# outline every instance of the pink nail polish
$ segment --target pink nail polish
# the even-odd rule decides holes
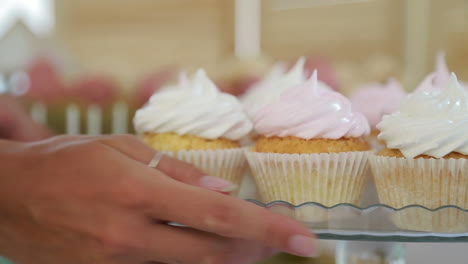
[[[203,176],[200,180],[200,185],[201,187],[217,191],[224,192],[230,192],[236,189],[238,187],[237,186],[229,181],[217,177],[209,176]]]
[[[318,254],[318,250],[314,241],[311,237],[309,237],[302,235],[295,235],[291,237],[290,236],[288,243],[289,248],[294,252],[299,255],[306,257],[316,257],[320,254]]]

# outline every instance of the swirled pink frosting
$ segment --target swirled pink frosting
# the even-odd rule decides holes
[[[351,103],[346,97],[339,93],[323,87],[317,82],[317,72],[315,71],[311,78],[303,84],[292,87],[283,92],[278,100],[267,105],[258,111],[255,120],[255,128],[258,133],[267,137],[276,136],[281,137],[292,136],[305,139],[319,138],[334,139],[364,136],[370,134],[370,127],[366,118],[363,114],[352,111]]]

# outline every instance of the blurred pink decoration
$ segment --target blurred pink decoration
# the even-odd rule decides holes
[[[450,78],[450,74],[446,60],[446,56],[444,52],[439,52],[436,57],[435,73],[434,84],[437,86],[447,84]]]
[[[444,52],[439,52],[436,57],[435,71],[426,76],[420,84],[415,91],[434,92],[439,91],[445,88],[449,82],[451,74],[446,61],[446,57]],[[468,90],[468,83],[461,81],[459,81],[462,86]]]
[[[134,101],[137,107],[139,107],[145,104],[151,96],[153,94],[163,86],[168,84],[168,83],[176,78],[179,72],[178,68],[174,66],[170,66],[149,75],[145,78],[138,84],[135,96]]]
[[[307,74],[307,79],[311,77],[314,70],[318,70],[318,75],[319,81],[323,82],[329,86],[333,89],[337,91],[341,88],[338,80],[337,73],[331,61],[325,57],[315,56],[308,56],[306,60],[304,67]],[[292,67],[294,65],[295,61],[289,63],[289,67]]]
[[[118,99],[119,93],[118,85],[116,83],[113,79],[107,76],[101,75],[90,75],[88,76],[82,77],[72,85],[70,92],[71,96],[79,102],[88,105],[97,105],[105,107],[110,105]]]
[[[26,69],[26,73],[29,78],[29,86],[26,90],[25,96],[28,100],[35,101],[39,101],[51,105],[57,105],[65,102],[67,98],[67,91],[65,83],[61,77],[61,75],[57,68],[51,60],[45,57],[40,57],[33,61]]]
[[[395,79],[391,79],[385,84],[378,84],[380,83],[369,84],[359,89],[351,95],[350,100],[355,111],[363,113],[370,123],[372,130],[379,123],[384,115],[387,115],[397,111],[402,101],[406,98],[407,94],[399,82]]]

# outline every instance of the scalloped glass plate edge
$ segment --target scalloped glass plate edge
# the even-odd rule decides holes
[[[435,209],[431,209],[421,205],[410,205],[400,208],[395,208],[388,205],[382,204],[376,204],[369,206],[365,207],[361,207],[353,204],[347,203],[342,203],[331,206],[327,206],[320,203],[314,202],[309,202],[303,203],[299,205],[294,205],[286,201],[282,201],[280,200],[267,203],[266,204],[257,200],[253,199],[247,199],[245,200],[251,202],[260,206],[268,208],[273,206],[280,205],[287,206],[293,208],[297,208],[314,205],[326,209],[332,209],[343,206],[351,207],[360,210],[364,211],[375,208],[384,207],[395,211],[399,211],[404,210],[410,208],[419,208],[434,212],[437,211],[449,208],[456,209],[464,212],[468,212],[468,209],[464,209],[458,206],[454,205],[446,205],[439,207]]]
[[[433,209],[418,205],[412,205],[396,209],[384,204],[378,204],[363,208],[350,204],[339,204],[329,207],[313,201],[296,206],[284,201],[276,201],[266,204],[249,198],[249,201],[275,212],[292,217],[305,224],[321,237],[326,238],[336,236],[353,240],[375,240],[375,239],[393,241],[418,241],[425,240],[430,241],[439,240],[455,241],[468,240],[468,211],[457,206],[448,205]],[[370,238],[374,239],[359,239],[357,237]]]

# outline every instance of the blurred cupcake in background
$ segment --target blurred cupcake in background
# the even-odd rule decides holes
[[[426,76],[419,86],[417,87],[415,91],[436,92],[440,91],[441,89],[445,89],[448,85],[450,78],[451,74],[447,66],[446,57],[444,52],[439,52],[436,57],[435,71]],[[462,87],[468,90],[468,84],[461,81],[459,81]]]
[[[380,150],[383,146],[377,139],[379,132],[376,126],[382,119],[383,116],[395,112],[407,95],[406,91],[402,87],[400,83],[395,79],[390,79],[386,84],[369,84],[357,90],[350,96],[350,100],[355,111],[363,113],[368,120],[371,128],[371,133],[368,138],[369,141],[374,149]]]
[[[70,88],[70,95],[74,101],[86,106],[93,105],[99,106],[103,108],[111,106],[119,97],[120,93],[118,86],[115,80],[108,76],[100,75],[89,75],[80,77]]]
[[[63,105],[68,101],[68,91],[65,83],[59,70],[52,60],[45,57],[39,57],[26,67],[25,71],[29,80],[25,84],[27,87],[22,88],[25,97],[32,102],[41,102],[51,107]]]
[[[420,205],[430,209],[435,209],[445,205],[453,205],[464,209],[468,209],[468,156],[468,93],[459,83],[456,77],[453,73],[446,86],[435,87],[439,90],[418,90],[407,97],[396,112],[383,118],[377,127],[381,132],[378,137],[386,143],[387,148],[383,150],[377,155],[372,155],[370,161],[376,184],[380,202],[396,208],[400,208],[411,205]],[[456,209],[442,210],[431,212],[424,209],[403,210],[394,220],[398,226],[405,229],[436,232],[468,232],[468,225],[463,214]]]
[[[227,93],[222,93],[208,77],[204,70],[199,70],[192,78],[188,79],[182,74],[178,85],[165,88],[154,94],[146,105],[137,111],[134,118],[134,125],[136,130],[150,146],[167,154],[193,164],[203,170],[209,175],[226,179],[239,186],[246,167],[245,158],[239,141],[252,130],[252,124],[237,98]]]
[[[290,86],[277,100],[267,105],[257,112],[254,122],[255,129],[260,136],[254,148],[246,153],[247,158],[260,193],[262,200],[267,203],[278,200],[282,200],[297,205],[307,202],[316,202],[327,206],[331,206],[342,203],[358,204],[366,180],[367,158],[370,147],[364,138],[370,131],[369,125],[364,115],[353,111],[349,100],[341,94],[319,84],[316,71],[311,79],[304,83]],[[304,220],[316,221],[325,220],[315,212],[306,215]]]

